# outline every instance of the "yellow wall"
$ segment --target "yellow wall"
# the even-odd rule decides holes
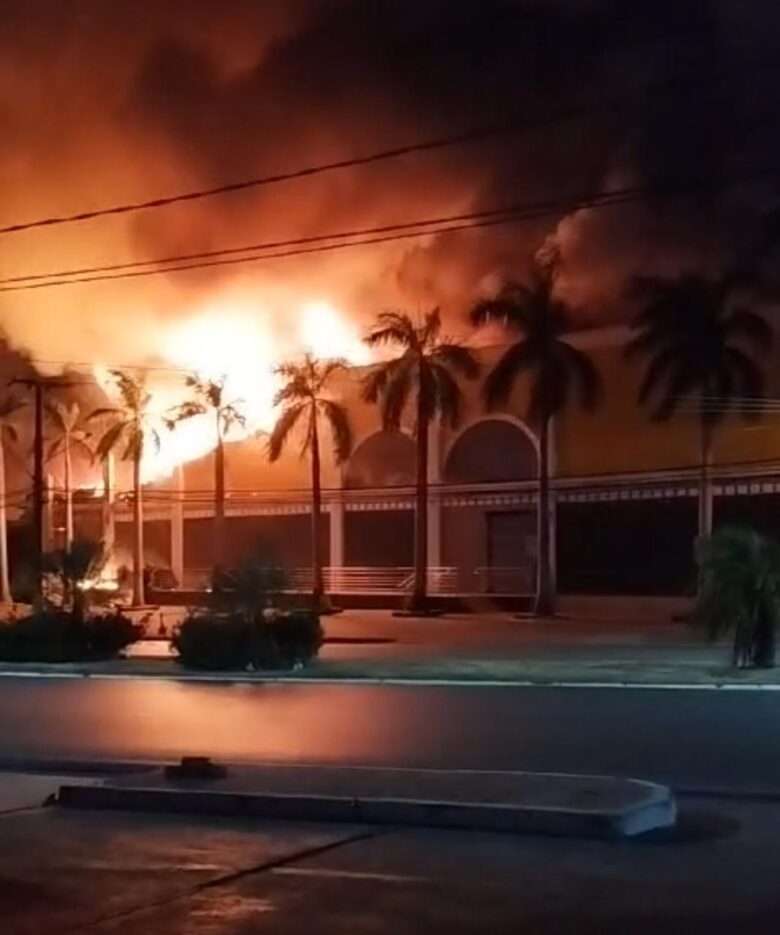
[[[696,467],[699,457],[698,423],[694,414],[679,414],[664,424],[650,421],[647,411],[639,408],[635,399],[645,364],[625,360],[621,340],[606,331],[602,342],[595,333],[586,340],[586,349],[601,373],[604,384],[604,403],[593,413],[584,413],[575,403],[556,421],[557,476],[570,477]],[[278,491],[308,489],[310,482],[308,458],[299,458],[300,440],[295,438],[277,464],[267,464],[264,439],[231,444],[227,448],[227,482],[230,490]],[[770,415],[753,424],[731,415],[716,434],[714,453],[715,464],[780,459],[780,418]],[[365,371],[357,368],[341,378],[334,391],[348,406],[355,445],[380,429],[378,409],[360,400],[360,380]],[[185,466],[185,487],[192,490],[210,490],[213,485],[213,457],[209,456]],[[463,382],[464,401],[461,427],[487,416],[481,397],[482,381]],[[528,383],[522,379],[505,411],[525,421],[527,411]],[[323,463],[323,486],[340,486],[340,470],[332,459],[328,438]],[[478,351],[485,375],[501,354],[502,348],[485,348]],[[769,361],[767,367],[771,395],[780,395],[780,382],[775,376],[780,370]],[[442,463],[457,431],[445,426],[442,433]]]

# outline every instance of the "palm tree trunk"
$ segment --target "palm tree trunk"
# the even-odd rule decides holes
[[[417,433],[417,465],[414,554],[415,563],[413,589],[409,609],[415,612],[424,612],[428,609],[427,592],[427,550],[428,528],[428,462],[429,428],[428,412],[421,379],[421,384],[418,390]]]
[[[4,447],[0,436],[0,602],[7,603],[12,601],[9,576],[7,530],[7,514]]]
[[[217,415],[217,443],[215,451],[215,510],[214,519],[213,564],[215,569],[221,568],[224,560],[225,536],[225,460],[224,443],[219,422],[219,415]]]
[[[68,551],[73,543],[74,533],[73,497],[72,488],[72,464],[69,432],[65,434],[64,447],[63,451],[64,459],[64,488],[65,506],[65,547]]]
[[[312,606],[316,613],[322,609],[324,589],[320,534],[322,501],[321,490],[321,472],[317,417],[316,403],[312,403],[311,446],[312,490],[311,543],[312,565]]]
[[[554,612],[554,598],[550,562],[550,494],[549,471],[549,438],[550,416],[545,416],[541,422],[539,440],[539,478],[537,512],[537,594],[535,608],[535,613],[540,616],[551,616]]]
[[[134,502],[134,531],[132,603],[136,606],[141,606],[145,603],[144,582],[144,540],[142,494],[141,469],[141,460],[140,455],[133,460]]]
[[[712,484],[710,472],[712,453],[712,427],[707,424],[706,420],[702,420],[701,427],[701,453],[700,476],[699,509],[698,533],[701,538],[711,535],[713,526],[713,503]]]

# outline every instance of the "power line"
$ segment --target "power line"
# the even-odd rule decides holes
[[[1,280],[9,284],[0,286],[0,292],[19,292],[78,284],[141,278],[158,275],[234,265],[329,252],[360,246],[380,244],[427,236],[458,232],[512,223],[520,223],[559,213],[585,209],[594,210],[638,201],[650,197],[675,197],[722,190],[731,186],[779,175],[780,168],[774,167],[724,181],[692,183],[664,188],[658,186],[632,187],[563,200],[531,203],[473,214],[474,220],[442,225],[435,219],[384,226],[390,233],[362,238],[357,230],[311,238],[337,241],[332,243],[316,243],[311,246],[258,253],[248,256],[219,256],[213,259],[151,269],[132,269],[120,272],[65,278],[42,279],[46,275],[54,277],[58,274],[35,274],[38,280],[30,282],[33,277],[16,277],[12,280]],[[137,261],[143,265],[155,261]],[[226,248],[229,252],[240,248]]]
[[[45,273],[22,275],[0,279],[0,285],[43,280],[52,278],[71,277],[99,273],[121,271],[145,266],[177,263],[294,246],[300,246],[337,239],[385,233],[405,229],[477,219],[490,216],[505,214],[517,209],[514,205],[506,207],[419,220],[357,229],[352,231],[308,236],[285,240],[269,241],[208,251],[116,263],[100,266],[84,267]]]
[[[594,113],[609,113],[631,103],[642,103],[648,96],[667,93],[679,94],[682,89],[693,89],[711,85],[721,80],[734,79],[730,72],[737,71],[741,74],[780,68],[780,63],[773,59],[756,62],[720,73],[693,79],[675,76],[628,95],[617,96],[596,105],[563,108],[552,115],[465,130],[461,133],[405,144],[364,155],[318,164],[297,169],[228,183],[222,185],[139,201],[122,203],[101,208],[13,223],[0,227],[0,236],[33,229],[82,222],[108,216],[116,216],[174,205],[310,177],[340,170],[374,164],[413,154],[433,151],[454,146],[470,144],[554,125]]]

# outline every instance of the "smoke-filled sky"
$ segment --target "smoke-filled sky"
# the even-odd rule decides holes
[[[565,109],[581,108],[583,116],[502,138],[153,211],[0,237],[0,273],[3,277],[311,235],[639,185],[727,178],[770,166],[780,152],[775,116],[780,96],[780,17],[772,0],[681,0],[627,3],[622,0],[243,0],[171,0],[165,3],[111,0],[0,0],[0,224],[155,197],[352,156],[488,124],[551,118]],[[578,308],[578,324],[612,321],[625,314],[619,286],[629,273],[717,267],[754,242],[761,215],[778,201],[778,179],[766,178],[719,193],[550,217],[523,224],[259,264],[108,283],[0,294],[0,319],[11,344],[41,360],[139,364],[154,359],[187,366],[188,322],[223,315],[226,334],[237,333],[244,353],[267,333],[287,352],[301,345],[300,309],[326,302],[362,325],[382,307],[399,305],[414,311],[440,303],[454,329],[471,301],[509,275],[522,275],[531,254],[550,237],[562,251],[565,293]],[[682,81],[675,94],[641,93],[671,77]],[[604,100],[626,94],[633,103],[605,111]]]

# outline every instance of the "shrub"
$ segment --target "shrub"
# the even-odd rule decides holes
[[[247,621],[255,620],[270,605],[276,603],[279,596],[286,586],[287,580],[284,570],[279,567],[269,563],[258,556],[248,556],[236,567],[228,570],[216,568],[212,577],[209,603],[212,608],[227,614],[243,616]]]
[[[249,655],[249,628],[244,620],[237,616],[222,615],[204,611],[189,615],[176,630],[171,642],[179,656],[179,660],[186,666],[201,669],[237,669],[246,667]]]
[[[310,661],[316,654],[322,642],[323,633],[318,616],[308,611],[296,611],[276,614],[268,619],[261,615],[250,621],[240,613],[219,614],[214,612],[202,611],[192,614],[184,620],[173,637],[172,644],[184,666],[193,668],[214,670],[255,668],[260,669],[290,668]]]
[[[734,634],[733,661],[736,666],[773,666],[775,662],[775,647],[776,631],[780,618],[778,603],[780,596],[780,546],[750,528],[724,527],[697,545],[697,559],[700,569],[698,598],[694,620],[706,628],[712,639],[729,632]]]
[[[276,616],[266,624],[277,647],[283,664],[291,668],[298,664],[306,664],[317,655],[324,638],[324,632],[318,615],[310,610],[296,610]]]
[[[116,609],[102,614],[94,614],[87,618],[84,625],[87,636],[87,643],[91,658],[100,659],[113,657],[129,645],[139,640],[144,635],[144,627],[140,624],[134,622]]]
[[[0,626],[0,659],[7,661],[30,662],[60,662],[85,661],[111,658],[128,645],[142,637],[142,628],[118,612],[114,612],[80,620],[70,613],[57,608],[50,608],[32,614],[17,621]]]

